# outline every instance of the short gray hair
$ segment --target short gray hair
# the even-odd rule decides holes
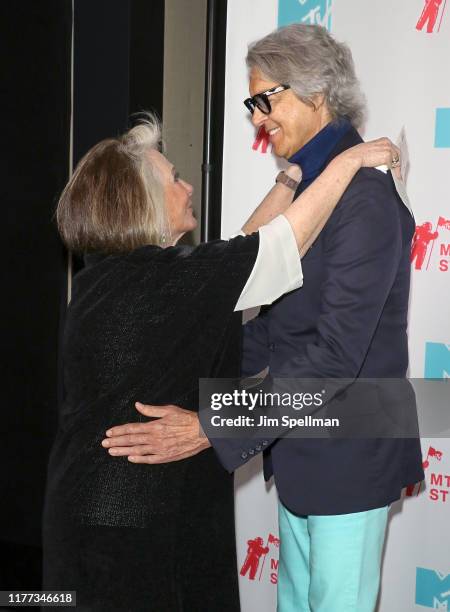
[[[321,26],[301,24],[293,24],[278,29],[250,45],[246,61],[249,68],[258,68],[266,77],[281,84],[288,84],[296,95],[305,103],[313,105],[314,95],[323,94],[328,109],[335,120],[346,116],[355,127],[359,127],[364,120],[365,112],[365,99],[356,76],[351,52],[346,44],[338,42]]]
[[[59,200],[56,215],[60,235],[69,249],[82,254],[97,251],[108,253],[126,252],[149,244],[164,245],[168,231],[168,222],[161,179],[148,157],[148,151],[161,149],[161,126],[156,116],[148,113],[140,123],[121,136],[101,141],[90,150],[79,163]]]

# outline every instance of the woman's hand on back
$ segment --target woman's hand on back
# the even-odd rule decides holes
[[[341,154],[356,161],[360,167],[375,167],[383,165],[394,169],[398,178],[401,178],[399,169],[400,151],[398,147],[392,143],[389,138],[385,137],[356,145],[347,150]]]

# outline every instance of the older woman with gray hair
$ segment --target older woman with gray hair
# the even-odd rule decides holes
[[[155,466],[134,464],[125,457],[113,458],[100,446],[105,430],[116,423],[132,420],[137,400],[155,404],[177,403],[189,414],[198,407],[198,378],[239,376],[241,309],[271,301],[303,283],[300,259],[322,228],[349,182],[360,167],[389,163],[396,151],[387,139],[360,146],[339,156],[324,172],[320,180],[291,205],[293,193],[288,183],[299,180],[299,169],[295,166],[275,185],[243,229],[246,235],[194,247],[175,246],[181,236],[196,226],[191,204],[192,188],[160,152],[160,127],[153,117],[120,137],[100,142],[83,157],[58,202],[57,217],[59,231],[68,248],[85,256],[86,267],[75,276],[63,339],[64,399],[60,408],[59,428],[49,466],[44,526],[44,589],[77,590],[77,607],[81,610],[168,612],[239,611],[234,533],[232,477],[222,468],[211,449],[198,453],[210,443],[199,435],[191,452],[175,457],[182,460]]]

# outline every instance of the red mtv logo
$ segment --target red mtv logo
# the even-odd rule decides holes
[[[430,464],[429,459],[432,458],[436,459],[437,461],[441,461],[443,455],[442,451],[437,450],[430,446],[428,450],[427,456],[424,462],[423,463],[423,468],[426,469],[428,468]]]
[[[444,2],[442,7],[441,18],[439,19],[438,32],[441,28],[442,19],[444,15],[446,7],[447,0],[425,0],[425,5],[417,23],[416,24],[416,30],[422,30],[426,23],[427,29],[427,34],[432,34],[434,30],[441,6],[442,2]]]
[[[446,7],[446,0],[425,0],[425,5],[422,12],[416,25],[416,29],[421,32],[426,23],[427,28],[426,31],[428,33],[433,33],[435,28],[436,23],[442,3],[443,5],[441,15],[439,21],[437,32],[439,32],[441,26],[442,20]]]
[[[244,576],[248,573],[249,580],[255,580],[255,579],[262,556],[263,560],[259,574],[258,580],[261,580],[261,578],[266,556],[269,551],[269,545],[272,544],[279,548],[280,539],[270,533],[266,544],[264,547],[264,541],[260,536],[252,540],[248,540],[247,544],[248,546],[246,558],[240,570],[240,575]]]
[[[261,126],[258,131],[254,142],[252,146],[253,150],[257,151],[261,145],[261,153],[265,154],[267,151],[269,143],[270,143],[269,136],[264,126]]]
[[[436,449],[430,446],[428,450],[426,458],[423,462],[423,467],[425,471],[429,467],[431,458],[436,460],[440,462],[443,456],[443,452]],[[409,485],[405,492],[406,496],[412,496],[414,493],[415,485]],[[419,483],[417,490],[417,495],[419,494],[421,489],[422,483]]]
[[[435,231],[433,233],[431,222],[425,222],[421,225],[416,227],[415,233],[413,238],[410,257],[411,263],[415,262],[415,270],[422,270],[429,245],[432,243],[426,266],[426,269],[428,269],[431,257],[434,247],[434,243],[439,236],[439,231],[442,229],[450,230],[450,220],[443,217],[439,217]]]

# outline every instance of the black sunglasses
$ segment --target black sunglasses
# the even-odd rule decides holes
[[[264,114],[269,114],[272,110],[271,105],[269,100],[269,96],[279,93],[286,90],[290,89],[290,86],[286,84],[282,84],[266,91],[255,95],[244,100],[244,104],[252,115],[254,112],[255,108],[257,108]]]

